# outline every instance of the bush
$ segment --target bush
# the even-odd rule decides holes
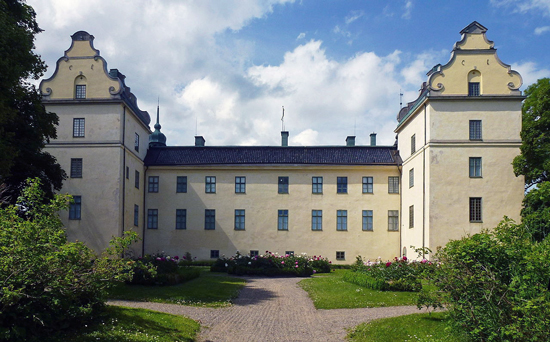
[[[217,259],[211,267],[211,272],[227,272],[228,274],[243,275],[285,276],[295,276],[306,277],[316,273],[330,272],[330,261],[320,256],[309,257],[304,254],[298,256],[292,255],[279,256],[277,253],[272,253],[266,250],[266,254],[257,256],[243,256],[238,252],[234,257]]]
[[[171,257],[163,254],[157,254],[153,255],[148,255],[139,258],[135,261],[133,278],[127,283],[143,285],[174,285],[200,277],[200,271],[201,270],[179,265],[186,265],[186,262],[182,263],[178,256]]]
[[[356,262],[352,267],[352,272],[347,273],[344,277],[345,281],[376,290],[387,291],[406,291],[417,292],[422,290],[421,277],[424,272],[426,267],[429,267],[432,263],[424,259],[420,262],[409,262],[406,257],[400,258],[396,257],[394,261],[383,262],[379,260],[373,262],[369,260],[364,262],[362,257],[358,256]]]
[[[534,241],[528,228],[506,219],[491,231],[487,231],[455,241],[450,242],[436,254],[440,262],[435,271],[432,279],[441,292],[439,297],[433,299],[446,304],[452,319],[453,325],[463,330],[475,341],[545,341],[549,339],[550,313],[550,239],[539,242]]]
[[[111,247],[99,256],[81,242],[67,243],[66,234],[57,213],[68,206],[69,196],[55,196],[51,202],[44,204],[44,195],[40,188],[40,181],[36,179],[28,182],[28,187],[24,189],[17,205],[0,209],[0,277],[2,284],[0,291],[0,339],[15,341],[21,340],[32,341],[53,331],[64,329],[93,317],[104,305],[106,298],[106,290],[113,285],[113,281],[124,281],[131,276],[132,262],[116,257],[136,239],[136,234],[127,233],[124,238],[113,239]]]

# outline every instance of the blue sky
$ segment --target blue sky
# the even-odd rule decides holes
[[[306,0],[203,0],[199,1],[151,0],[27,0],[37,13],[37,20],[44,32],[37,37],[36,50],[50,67],[45,77],[51,76],[57,60],[70,45],[70,35],[82,29],[95,36],[94,45],[106,60],[109,68],[117,68],[127,76],[126,82],[138,98],[139,107],[154,115],[158,96],[161,103],[161,123],[169,145],[192,145],[195,134],[204,135],[207,145],[279,145],[280,139],[282,105],[285,107],[285,128],[290,131],[290,145],[344,145],[346,136],[357,135],[357,144],[368,144],[370,132],[377,132],[379,144],[393,145],[400,90],[404,93],[404,102],[414,100],[427,71],[435,64],[448,62],[453,43],[461,39],[459,31],[474,20],[488,28],[487,37],[494,42],[501,60],[522,74],[525,88],[539,78],[550,76],[550,0],[429,1],[411,0],[382,1]]]

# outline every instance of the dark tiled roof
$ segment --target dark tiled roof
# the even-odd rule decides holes
[[[184,147],[153,147],[149,149],[144,164],[148,166],[181,165],[207,165],[252,164],[314,164],[337,165],[397,165],[399,158],[395,147],[381,146],[367,146],[339,147],[332,146],[300,147],[250,146],[199,147],[198,147],[192,146]]]

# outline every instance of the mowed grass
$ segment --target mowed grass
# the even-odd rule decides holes
[[[62,342],[72,341],[85,342],[99,341],[106,342],[145,342],[156,341],[160,342],[189,341],[195,341],[195,338],[200,329],[200,324],[188,318],[142,309],[136,309],[120,307],[108,306],[104,314],[93,322],[85,324],[71,332],[59,333],[53,336],[48,337],[44,337],[43,341]]]
[[[300,281],[299,284],[309,295],[317,309],[363,308],[395,306],[416,305],[416,300],[417,294],[410,292],[402,292],[380,291],[373,290],[346,282],[342,278],[343,274],[351,271],[343,269],[341,270],[337,269],[329,274],[322,274]]]
[[[467,337],[463,334],[459,332],[446,330],[448,315],[444,312],[432,312],[431,314],[423,313],[376,320],[358,325],[355,329],[348,334],[348,340],[352,342],[376,342],[399,341],[434,342],[463,342],[468,341]]]
[[[225,307],[230,305],[234,299],[238,296],[239,292],[245,284],[245,280],[239,278],[224,276],[223,273],[212,273],[208,271],[203,271],[200,277],[184,283],[172,286],[148,286],[120,284],[110,290],[109,298],[111,299],[154,302],[178,304],[194,306],[211,307]]]

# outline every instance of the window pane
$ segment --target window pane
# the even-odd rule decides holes
[[[71,178],[82,178],[82,158],[74,158],[72,159],[71,160],[71,170],[70,172]]]
[[[288,230],[288,210],[278,210],[278,230]]]
[[[398,211],[396,210],[389,210],[388,213],[388,230],[393,231],[398,231],[399,226],[399,222]]]
[[[86,85],[76,85],[75,94],[75,98],[78,99],[85,99],[86,97]]]
[[[409,171],[409,187],[413,187],[414,185],[414,168]]]
[[[176,229],[186,229],[186,209],[177,209],[176,212]]]
[[[348,230],[347,229],[347,210],[337,210],[337,230],[342,231]]]
[[[362,219],[363,217],[362,226],[364,231],[373,231],[373,211],[371,210],[363,210],[362,213]]]
[[[211,250],[210,253],[210,258],[215,259],[219,258],[219,250]]]
[[[323,193],[323,177],[312,177],[312,193],[320,194]]]
[[[69,210],[69,219],[72,220],[80,220],[81,218],[81,196],[73,196],[73,203],[70,203]]]
[[[363,177],[362,186],[362,192],[365,193],[373,193],[373,177]]]
[[[337,177],[337,193],[347,193],[347,183],[348,185],[347,177]]]
[[[74,119],[73,120],[73,137],[84,137],[85,135],[85,119],[83,118],[76,118]]]
[[[147,228],[150,229],[158,229],[158,209],[148,209],[148,221]]]
[[[481,140],[482,138],[482,121],[480,120],[470,120],[469,123],[469,130],[470,140]]]
[[[413,154],[416,150],[416,142],[415,135],[414,133],[411,137],[411,154]]]
[[[134,225],[137,226],[139,225],[139,207],[138,205],[134,205]]]
[[[235,193],[245,193],[246,191],[246,177],[235,177]]]
[[[312,230],[322,230],[322,210],[312,210]]]
[[[135,187],[139,189],[139,183],[140,185],[139,176],[139,171],[135,170]]]
[[[159,176],[149,176],[148,181],[148,192],[153,193],[157,193],[159,190]]]
[[[410,205],[412,206],[409,206],[409,228],[414,228],[414,205]]]
[[[135,150],[139,152],[139,136],[136,132],[135,135]]]
[[[205,179],[205,192],[208,193],[216,193],[216,177],[214,176],[206,176]]]
[[[470,177],[474,178],[476,177],[480,177],[482,176],[481,171],[481,164],[482,160],[481,157],[470,157],[469,160],[469,171]]]
[[[236,209],[235,212],[235,225],[234,229],[237,230],[244,230],[245,228],[245,210],[241,209]]]
[[[215,210],[209,209],[205,209],[205,230],[214,230],[215,228]]]
[[[480,96],[480,83],[478,82],[469,82],[468,86],[468,95],[471,96]]]
[[[178,176],[177,179],[177,187],[176,192],[179,193],[186,193],[187,191],[187,176]]]
[[[473,222],[482,222],[482,198],[470,198],[470,221]]]
[[[283,194],[287,194],[289,191],[289,177],[278,177],[278,193]]]
[[[399,177],[391,176],[389,177],[388,178],[388,193],[399,193]]]

